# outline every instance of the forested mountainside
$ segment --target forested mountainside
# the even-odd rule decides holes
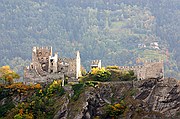
[[[0,65],[8,64],[13,67],[17,71],[22,71],[22,67],[26,65],[31,59],[31,50],[33,46],[52,46],[54,51],[59,52],[60,57],[73,57],[76,50],[80,50],[83,65],[88,68],[92,59],[101,59],[104,65],[134,65],[137,61],[154,60],[164,59],[166,76],[180,77],[179,71],[180,69],[180,56],[178,51],[180,51],[180,4],[179,0],[110,0],[35,0],[1,0],[0,5]]]

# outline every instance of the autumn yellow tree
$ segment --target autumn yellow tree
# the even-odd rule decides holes
[[[95,81],[109,81],[110,79],[111,73],[103,67],[101,68],[93,68],[91,72],[91,74]]]
[[[21,77],[19,75],[10,68],[10,66],[4,66],[0,67],[0,79],[3,80],[9,84],[12,84],[14,79],[18,79]]]

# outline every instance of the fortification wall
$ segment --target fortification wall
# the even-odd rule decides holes
[[[161,62],[153,62],[147,63],[144,65],[146,70],[146,78],[155,78],[160,77],[164,78],[164,67],[163,62],[159,61]]]
[[[119,69],[121,70],[130,71],[128,70],[133,70],[135,74],[136,74],[138,79],[142,79],[153,78],[161,77],[164,78],[164,68],[163,61],[156,61],[154,62],[146,62],[142,65],[136,66],[120,66]]]
[[[76,59],[74,58],[59,58],[58,63],[59,64],[67,65],[67,70],[66,74],[69,76],[71,76],[75,77],[76,75]]]
[[[141,69],[145,66],[141,65],[138,65],[140,66],[120,66],[119,69],[122,70],[133,70],[133,71]]]

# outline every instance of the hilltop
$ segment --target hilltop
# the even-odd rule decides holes
[[[28,117],[26,116],[32,117],[60,119],[93,119],[91,118],[100,119],[110,119],[111,117],[118,118],[123,118],[125,117],[131,119],[142,119],[147,118],[152,119],[163,118],[161,119],[170,118],[179,118],[180,106],[180,84],[178,80],[169,78],[170,79],[148,79],[140,81],[111,82],[87,82],[84,84],[73,84],[72,86],[68,85],[61,88],[57,87],[58,82],[54,82],[50,85],[46,87],[47,92],[45,94],[45,89],[38,86],[34,87],[38,90],[33,90],[26,92],[21,92],[21,94],[16,93],[10,94],[3,98],[3,94],[0,101],[1,107],[0,111],[3,112],[3,108],[4,109],[8,107],[10,110],[5,113],[0,113],[5,115],[4,119],[9,119],[20,116]]]

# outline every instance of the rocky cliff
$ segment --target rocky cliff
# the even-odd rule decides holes
[[[87,82],[83,84],[68,85],[63,87],[65,92],[55,92],[48,96],[48,92],[50,88],[49,87],[47,93],[44,92],[46,87],[41,89],[35,90],[30,90],[23,93],[18,93],[8,94],[6,88],[3,94],[1,90],[0,101],[0,109],[1,115],[5,119],[13,119],[14,117],[21,116],[29,114],[33,114],[32,118],[36,118],[59,119],[122,119],[120,118],[129,119],[170,119],[168,118],[176,119],[180,119],[180,84],[179,80],[168,78],[164,79],[149,79],[138,81],[112,82]],[[11,93],[13,89],[12,88]]]
[[[60,119],[58,118],[65,119],[109,119],[111,118],[107,113],[106,109],[107,105],[115,104],[122,100],[126,103],[126,109],[123,114],[115,117],[115,118],[138,119],[152,119],[163,118],[161,119],[168,118],[176,118],[174,119],[180,118],[180,83],[178,80],[169,78],[170,79],[159,80],[161,79],[149,79],[140,81],[132,82],[113,82],[99,83],[96,85],[89,87],[85,87],[84,91],[81,94],[79,98],[75,101],[67,99],[60,110],[59,108],[53,119]],[[73,95],[73,91],[70,91],[72,89],[67,89],[69,91],[69,95]]]

